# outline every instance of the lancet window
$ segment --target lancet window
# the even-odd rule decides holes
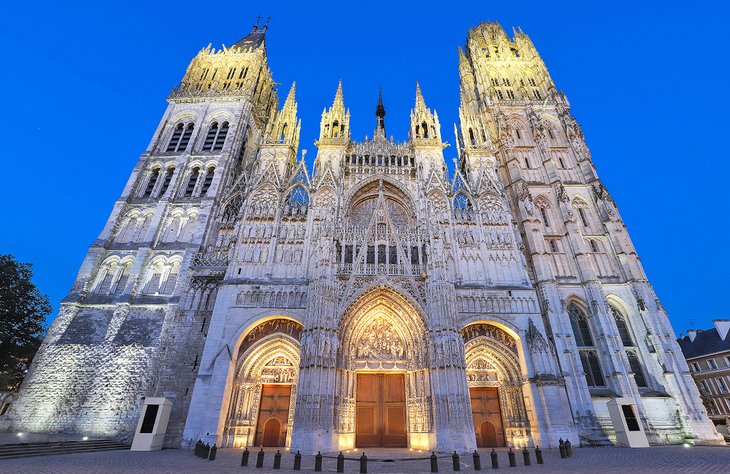
[[[171,138],[166,149],[166,152],[181,152],[185,151],[192,135],[194,127],[193,123],[178,123],[175,127]]]
[[[460,192],[453,198],[454,213],[456,220],[471,220],[473,217],[473,207],[471,201],[465,194]]]
[[[619,336],[624,347],[631,372],[633,372],[636,383],[638,387],[647,387],[647,383],[637,349],[628,324],[624,315],[613,305],[609,305],[612,314],[618,330]]]
[[[218,151],[222,150],[226,139],[229,127],[229,123],[227,121],[220,124],[216,121],[215,121],[210,124],[202,150],[205,151]]]
[[[605,380],[603,376],[597,352],[594,345],[589,326],[589,324],[584,311],[574,303],[570,303],[567,309],[570,321],[579,353],[586,380],[589,387],[600,387],[605,386]]]
[[[296,186],[291,191],[286,201],[285,210],[287,216],[294,217],[302,217],[306,216],[309,208],[310,199],[309,194],[302,186]]]

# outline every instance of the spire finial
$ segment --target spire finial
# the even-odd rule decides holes
[[[283,108],[286,109],[293,106],[295,102],[296,86],[296,82],[294,81],[291,86],[290,90],[285,101]]]
[[[374,136],[380,136],[385,139],[385,129],[384,118],[386,114],[382,98],[382,89],[380,89],[379,94],[378,103],[376,107],[377,126]]]
[[[272,16],[268,16],[266,20],[266,22],[263,28],[265,30],[267,30],[269,26],[269,23],[272,18]]]
[[[427,109],[421,90],[419,82],[417,80],[416,85],[416,109]]]
[[[341,79],[338,83],[338,87],[336,93],[333,103],[333,108],[339,107],[340,108],[344,109],[344,102],[342,88],[342,81]]]

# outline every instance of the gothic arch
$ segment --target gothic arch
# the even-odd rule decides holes
[[[404,373],[406,404],[406,430],[411,446],[420,446],[430,430],[430,382],[427,359],[427,325],[421,307],[406,294],[386,285],[378,285],[364,290],[350,300],[344,311],[338,328],[339,344],[337,362],[337,392],[339,403],[336,407],[341,448],[349,449],[355,446],[356,383],[358,371]]]
[[[261,395],[265,384],[289,387],[289,402],[286,420],[281,422],[287,426],[285,445],[289,447],[293,423],[300,356],[300,339],[303,326],[299,322],[287,317],[270,316],[253,322],[239,336],[231,363],[233,372],[230,387],[226,390],[230,393],[226,414],[226,421],[222,446],[235,447],[254,445],[259,420]]]
[[[415,201],[408,191],[403,189],[402,184],[390,180],[384,177],[374,177],[369,179],[364,180],[347,193],[344,201],[346,210],[350,211],[363,200],[370,198],[372,196],[377,196],[378,184],[382,181],[384,189],[388,197],[396,200],[408,210],[415,213],[416,208],[414,204]]]
[[[530,425],[522,388],[526,372],[522,345],[515,331],[499,323],[481,320],[469,324],[462,328],[461,332],[465,345],[465,359],[468,384],[470,388],[487,387],[494,387],[498,390],[503,426],[507,443],[513,445],[526,445],[530,436]]]
[[[395,339],[388,351],[379,350],[377,355],[385,356],[387,352],[400,357],[389,361],[394,367],[409,368],[425,366],[425,336],[427,326],[420,306],[412,298],[389,286],[381,285],[362,290],[347,306],[339,325],[340,351],[340,363],[352,370],[364,360],[377,354],[365,351],[358,344],[367,343],[363,339],[371,329],[382,321],[390,325],[382,328],[383,334],[387,334]],[[396,346],[403,343],[403,347]],[[374,364],[371,368],[376,368]]]

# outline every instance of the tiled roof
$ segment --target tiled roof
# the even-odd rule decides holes
[[[716,328],[705,330],[698,330],[694,341],[690,340],[689,335],[678,339],[678,342],[686,359],[701,357],[705,355],[726,351],[730,351],[730,337],[726,337],[723,342]]]

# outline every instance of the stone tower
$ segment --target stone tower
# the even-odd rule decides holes
[[[97,241],[93,244],[9,414],[0,423],[27,431],[73,432],[130,439],[144,396],[165,397],[173,404],[165,445],[187,447],[198,439],[220,446],[287,446],[308,452],[385,447],[467,451],[488,446],[555,446],[560,438],[599,444],[617,442],[611,403],[632,406],[634,421],[653,443],[720,441],[705,413],[665,314],[644,273],[616,207],[595,172],[582,133],[529,38],[519,31],[511,39],[497,23],[484,23],[469,31],[465,49],[459,48],[460,124],[454,127],[457,168],[448,172],[440,122],[417,83],[405,142],[386,137],[384,96],[378,95],[373,138],[354,140],[342,82],[337,87],[332,105],[323,111],[313,170],[298,155],[300,129],[294,83],[281,106],[267,60],[264,25],[229,48],[201,50],[168,98],[169,106]]]

